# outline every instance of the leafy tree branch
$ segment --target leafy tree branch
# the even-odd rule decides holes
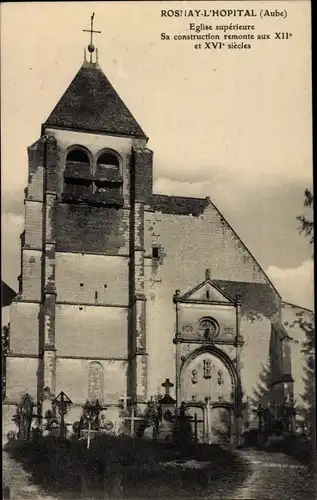
[[[314,225],[313,216],[309,217],[304,215],[300,215],[296,217],[299,222],[299,228],[300,234],[304,234],[305,237],[309,238],[310,245],[314,243]],[[307,208],[313,209],[314,199],[313,193],[308,189],[306,189],[304,193],[305,197],[303,206]]]

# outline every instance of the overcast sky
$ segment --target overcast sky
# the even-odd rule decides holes
[[[195,50],[192,42],[160,41],[160,33],[186,32],[191,19],[161,18],[160,11],[167,6],[166,2],[63,3],[6,3],[1,5],[2,21],[1,40],[2,188],[2,278],[17,291],[17,277],[20,272],[19,234],[24,224],[23,190],[27,183],[27,146],[39,138],[40,128],[82,64],[84,46],[88,44],[87,34],[81,31],[89,27],[91,13],[95,11],[95,29],[103,31],[95,40],[99,50],[99,63],[119,94],[149,137],[149,147],[154,150],[155,192],[191,196],[209,196],[233,227],[268,274],[285,299],[312,308],[313,282],[311,252],[308,241],[298,234],[296,216],[303,212],[303,190],[312,185],[310,28],[310,1],[274,2],[274,8],[280,6],[288,12],[287,20],[273,18],[254,21],[258,32],[292,31],[292,38],[286,41],[263,40],[255,43],[251,50]],[[199,8],[237,8],[237,2],[199,2]],[[168,2],[170,8],[197,8],[197,2]],[[272,2],[243,2],[243,8],[272,7]],[[230,21],[207,19],[208,24],[223,24]]]

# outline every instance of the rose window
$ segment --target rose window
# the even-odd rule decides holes
[[[212,341],[218,334],[219,327],[216,321],[210,318],[211,319],[204,319],[200,321],[198,331],[201,338],[208,341]]]

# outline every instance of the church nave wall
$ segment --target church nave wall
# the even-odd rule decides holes
[[[244,394],[244,399],[248,398],[253,401],[257,401],[256,391],[258,390],[258,385],[264,385],[260,377],[266,374],[266,381],[269,383],[267,376],[271,376],[270,357],[271,322],[266,318],[262,317],[253,321],[243,318],[241,324],[241,334],[244,340],[244,345],[242,349],[241,360],[241,372],[242,386]]]
[[[106,360],[102,358],[97,358],[89,359],[88,357],[80,359],[76,359],[69,357],[62,357],[57,356],[56,365],[56,395],[61,391],[65,392],[75,405],[82,405],[88,399],[93,398],[97,398],[104,403],[118,404],[121,397],[125,394],[126,388],[126,383],[127,361],[123,360]]]
[[[152,256],[152,245],[160,245],[162,257],[158,272],[165,286],[178,289],[183,293],[200,282],[206,268],[210,268],[212,279],[267,283],[267,279],[262,270],[236,235],[211,203],[200,216],[170,214],[157,212],[153,213],[147,212],[145,216],[145,256],[149,258]]]
[[[145,288],[147,300],[147,329],[148,371],[148,388],[149,394],[157,391],[163,381],[168,376],[175,383],[175,347],[173,343],[176,325],[175,303],[173,305],[173,296],[176,290],[180,290],[181,295],[193,288],[204,280],[205,270],[209,267],[211,280],[215,279],[257,283],[268,283],[267,278],[234,233],[226,224],[211,204],[200,217],[159,213],[145,212]],[[270,322],[265,319],[250,332],[252,338],[247,346],[250,362],[246,364],[246,374],[249,381],[248,392],[252,391],[252,384],[256,383],[262,360],[266,363],[269,352],[270,330]],[[159,258],[152,259],[152,245],[159,246]],[[175,387],[170,392],[175,396]],[[254,363],[254,358],[258,359],[260,363]],[[257,337],[261,331],[261,340]]]

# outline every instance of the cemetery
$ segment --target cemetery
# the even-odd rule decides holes
[[[204,490],[225,475],[238,469],[242,481],[246,472],[234,452],[215,444],[199,443],[197,437],[198,417],[189,415],[183,405],[177,410],[173,399],[169,394],[170,382],[166,381],[164,397],[158,398],[151,397],[143,411],[127,397],[123,397],[116,407],[105,408],[97,401],[87,401],[83,406],[80,420],[70,425],[67,418],[72,402],[63,391],[52,400],[52,410],[47,410],[41,424],[37,418],[36,407],[31,397],[27,394],[23,396],[13,419],[16,425],[17,432],[10,431],[5,449],[12,457],[20,462],[26,470],[31,471],[34,482],[52,494],[65,494],[65,498],[85,498],[89,492],[89,498],[120,497],[136,497],[164,497],[175,496],[175,491],[182,492],[183,497],[190,497]],[[112,414],[112,419],[107,418],[107,412]]]
[[[189,497],[200,494],[228,475],[236,474],[242,482],[248,473],[248,468],[229,444],[213,444],[199,440],[199,427],[201,421],[197,413],[191,416],[183,402],[178,409],[170,393],[171,383],[168,378],[162,385],[165,390],[164,397],[151,397],[143,410],[124,395],[115,407],[105,407],[97,400],[86,401],[82,408],[80,420],[68,423],[68,414],[73,403],[63,391],[53,399],[51,408],[46,411],[43,419],[38,418],[36,405],[29,394],[23,395],[13,418],[17,431],[10,431],[5,448],[13,458],[21,462],[24,468],[32,473],[34,482],[52,494],[66,495],[65,498],[93,498],[118,498],[141,497],[169,498],[181,493],[182,497]],[[258,420],[258,427],[245,431],[242,446],[278,450],[286,441],[285,453],[294,446],[298,449],[298,440],[289,432],[291,415],[279,423],[273,421],[269,410],[260,406],[254,411]],[[308,462],[306,448],[299,459]]]

